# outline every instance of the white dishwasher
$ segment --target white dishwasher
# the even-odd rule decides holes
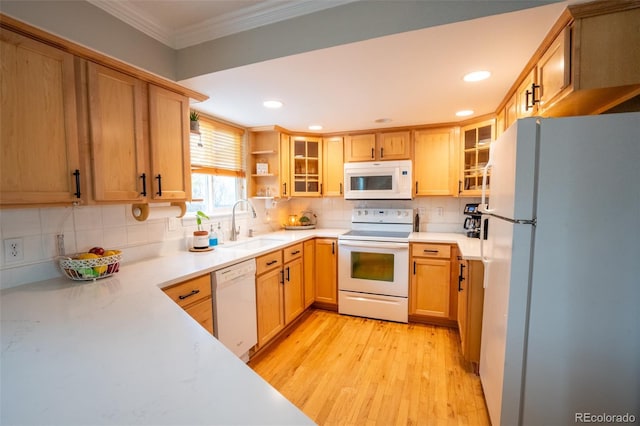
[[[216,338],[245,362],[249,360],[249,351],[257,342],[256,300],[255,277],[256,268],[255,259],[251,259],[213,272],[213,301],[214,323],[214,334]]]

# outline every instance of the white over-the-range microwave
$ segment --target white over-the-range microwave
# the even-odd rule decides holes
[[[344,177],[345,187],[344,198],[349,200],[368,199],[406,199],[404,200],[412,199],[412,164],[411,160],[401,160],[397,161],[388,161],[354,162],[344,164]]]

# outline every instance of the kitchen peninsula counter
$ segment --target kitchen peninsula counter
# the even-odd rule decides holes
[[[311,420],[214,338],[159,289],[228,266],[263,253],[314,237],[337,237],[348,230],[341,229],[317,229],[300,231],[282,231],[257,237],[277,238],[278,244],[256,250],[236,250],[231,244],[210,252],[194,253],[186,251],[129,264],[124,263],[116,275],[93,282],[73,281],[62,277],[19,286],[0,291],[1,317],[1,424],[97,425],[270,424],[314,424]],[[475,256],[473,242],[461,234],[413,233],[409,240],[456,243],[467,256]]]

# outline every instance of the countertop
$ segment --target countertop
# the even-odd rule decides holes
[[[231,244],[213,251],[199,253],[183,252],[130,264],[124,263],[114,276],[93,282],[76,282],[63,277],[14,287],[0,292],[1,316],[1,424],[59,424],[69,425],[92,424],[182,425],[187,424],[314,424],[311,420],[208,333],[159,289],[177,282],[207,273],[289,244],[315,237],[336,237],[347,230],[318,229],[298,231],[283,231],[261,236],[280,240],[274,245],[256,250],[235,250]],[[479,255],[475,247],[480,243],[457,234],[412,233],[410,241],[458,243],[465,258],[474,259]]]

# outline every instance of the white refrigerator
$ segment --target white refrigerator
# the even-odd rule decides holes
[[[480,363],[480,376],[492,425],[559,425],[580,423],[586,419],[612,421],[614,415],[634,416],[636,423],[640,418],[640,112],[594,116],[549,119],[531,118],[519,120],[491,145],[490,160],[485,170],[490,189],[489,203],[482,206],[488,219],[488,239],[482,242],[482,259],[485,265],[485,290]]]

